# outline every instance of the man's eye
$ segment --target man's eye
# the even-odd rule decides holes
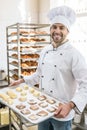
[[[64,30],[66,28],[64,27],[60,27],[60,30]]]
[[[55,26],[50,27],[53,29],[54,29],[58,28]]]

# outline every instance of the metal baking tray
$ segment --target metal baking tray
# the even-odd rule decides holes
[[[58,106],[60,102],[56,99],[52,97],[35,87],[30,87],[28,86],[24,83],[21,84],[17,86],[4,88],[0,90],[0,95],[3,94],[6,94],[7,96],[7,91],[12,91],[15,95],[16,93],[16,98],[12,99],[9,100],[9,102],[4,100],[1,96],[0,97],[0,102],[1,102],[6,105],[15,112],[21,116],[26,120],[34,124],[37,124],[49,118],[54,116],[54,112]],[[20,107],[20,105],[22,106],[23,104],[24,108],[22,109],[17,108],[18,104]],[[26,110],[26,108],[28,113],[28,109],[30,113],[25,114],[21,112],[25,112]],[[45,99],[42,98],[45,97]],[[45,111],[46,113],[43,112]],[[44,104],[41,104],[42,103]]]

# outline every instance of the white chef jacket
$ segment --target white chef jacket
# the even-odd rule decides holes
[[[67,102],[72,101],[76,104],[76,107],[79,112],[82,112],[87,102],[87,65],[83,57],[69,42],[69,41],[67,42],[55,49],[51,44],[44,48],[42,52],[41,53],[40,59],[39,59],[37,71],[32,75],[30,76],[25,76],[24,79],[26,83],[33,86],[34,85],[38,83],[40,84],[40,88],[44,90],[47,93],[51,95],[59,100],[63,102]],[[71,110],[71,111],[67,117],[65,118],[60,118],[57,120],[66,121],[72,119],[74,116],[74,110]]]

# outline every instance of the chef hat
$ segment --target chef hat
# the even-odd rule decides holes
[[[55,23],[60,23],[64,25],[66,27],[67,27],[68,30],[70,30],[70,26],[74,23],[76,19],[76,15],[74,11],[74,9],[73,11],[70,7],[64,6],[60,6],[55,8],[54,8],[49,11],[48,16],[48,17],[50,21],[51,25]]]

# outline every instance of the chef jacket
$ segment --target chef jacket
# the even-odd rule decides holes
[[[71,45],[68,40],[68,42],[65,43],[57,48],[53,48],[53,47],[51,44],[47,46],[42,50],[38,64],[37,70],[36,71],[33,75],[29,76],[25,76],[24,79],[26,83],[32,86],[38,83],[40,84],[40,88],[45,92],[49,94],[59,100],[66,103],[70,101],[72,101],[74,102],[76,106],[76,110],[78,110],[78,112],[82,112],[87,102],[87,65],[84,58],[83,57],[78,50]],[[71,110],[71,111],[67,117],[63,118],[57,118],[58,120],[65,121],[72,119],[74,116],[74,110]]]

